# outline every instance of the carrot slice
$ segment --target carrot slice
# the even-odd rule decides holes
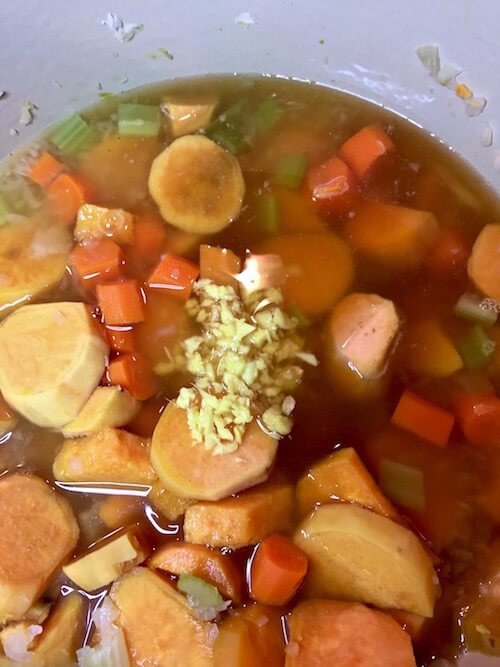
[[[151,264],[156,262],[160,256],[165,245],[167,237],[167,233],[165,225],[158,216],[150,215],[142,215],[137,217],[134,226],[134,234],[133,247],[134,251],[140,258],[143,261]]]
[[[453,414],[439,407],[408,390],[405,390],[394,412],[391,420],[393,424],[410,432],[438,446],[446,446],[454,424],[455,419]]]
[[[76,276],[87,286],[94,286],[98,283],[104,280],[115,280],[119,278],[123,261],[123,256],[120,247],[113,241],[109,239],[104,239],[75,246],[71,254],[70,265]]]
[[[500,301],[500,224],[488,224],[482,229],[475,242],[468,263],[468,273],[470,278],[481,291],[487,296]]]
[[[156,391],[156,383],[154,377],[148,364],[142,355],[136,353],[134,354],[125,354],[110,362],[108,369],[108,377],[111,385],[117,385],[128,390],[133,396],[139,400],[145,400],[151,397]]]
[[[342,145],[339,151],[339,155],[347,164],[358,178],[362,179],[380,157],[395,149],[393,142],[380,126],[376,125],[372,125],[364,128],[355,134]]]
[[[130,353],[135,351],[134,333],[131,327],[123,326],[110,326],[106,327],[107,338],[111,349],[117,352],[128,352]]]
[[[200,248],[200,277],[203,279],[209,279],[220,285],[229,285],[237,289],[238,283],[234,276],[241,272],[241,260],[232,251],[225,248],[221,248],[204,244]]]
[[[484,394],[469,395],[462,396],[458,401],[456,409],[458,421],[461,428],[468,441],[473,444],[479,446],[500,446],[500,399],[494,395]]]
[[[341,212],[349,210],[353,205],[355,201],[355,197],[356,179],[352,171],[343,160],[336,156],[334,156],[321,164],[310,169],[307,176],[307,180],[308,186],[311,192],[312,199],[324,210],[334,212]]]
[[[184,258],[169,254],[163,257],[147,281],[149,288],[168,290],[169,294],[183,300],[187,300],[191,293],[193,285],[199,274],[199,268]]]
[[[137,323],[144,321],[144,301],[140,292],[137,281],[132,279],[128,279],[120,282],[97,285],[96,289],[98,304],[103,314],[104,320],[107,325],[121,325]]]
[[[28,177],[43,188],[47,188],[64,170],[65,166],[48,152],[43,152],[32,166],[28,174]]]
[[[55,213],[65,224],[69,224],[73,222],[77,214],[78,210],[84,203],[88,203],[92,198],[92,193],[89,186],[78,176],[62,173],[47,187],[48,198]]]
[[[285,604],[294,594],[306,575],[308,564],[307,556],[295,545],[291,539],[283,535],[276,533],[264,539],[257,547],[251,559],[249,583],[250,595],[253,599],[260,603],[279,606]]]

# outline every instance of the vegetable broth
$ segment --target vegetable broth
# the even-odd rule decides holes
[[[414,363],[415,346],[420,350],[419,322],[436,321],[446,337],[456,343],[469,333],[471,324],[453,311],[463,292],[477,292],[468,278],[465,261],[442,262],[430,247],[419,265],[400,268],[367,260],[351,243],[348,227],[360,201],[373,201],[433,212],[442,230],[457,236],[468,254],[483,225],[499,220],[500,206],[496,196],[452,150],[411,122],[369,102],[327,88],[280,79],[235,76],[176,81],[106,99],[82,114],[102,138],[115,134],[118,105],[127,102],[157,106],[168,96],[193,105],[208,97],[217,99],[217,115],[239,104],[238,114],[251,116],[263,101],[274,100],[280,105],[279,117],[260,120],[269,126],[261,132],[243,128],[244,147],[237,154],[247,188],[240,216],[221,232],[192,239],[186,238],[172,251],[197,265],[200,242],[231,249],[237,255],[266,252],[269,239],[298,233],[304,238],[318,225],[318,233],[334,233],[345,240],[353,255],[354,277],[348,292],[374,293],[394,302],[401,324],[397,341],[371,391],[352,391],[330,368],[326,325],[331,307],[310,314],[284,301],[299,318],[299,330],[307,350],[315,354],[320,364],[306,367],[300,387],[295,391],[294,430],[279,443],[276,470],[295,483],[316,461],[344,447],[355,447],[376,481],[381,483],[381,461],[394,462],[422,472],[423,497],[411,500],[419,510],[398,503],[399,495],[386,482],[383,489],[403,516],[403,523],[415,531],[433,553],[443,591],[434,612],[413,644],[418,665],[430,666],[439,658],[458,665],[482,665],[480,652],[496,656],[490,664],[500,663],[500,627],[489,628],[486,621],[467,622],[467,609],[477,603],[481,582],[499,575],[487,562],[490,557],[500,566],[497,537],[500,518],[496,489],[500,466],[498,448],[470,445],[456,424],[445,447],[436,446],[390,423],[403,391],[407,389],[448,411],[453,411],[458,388],[481,394],[500,390],[500,352],[496,348],[483,365],[442,375],[419,372]],[[360,183],[356,202],[347,211],[327,211],[313,204],[305,179],[295,188],[277,184],[273,171],[281,156],[304,155],[308,168],[329,159],[360,127],[382,125],[397,149],[379,159]],[[81,554],[92,543],[110,533],[99,516],[99,504],[107,495],[69,491],[55,481],[51,464],[64,439],[62,433],[21,420],[12,432],[1,437],[0,462],[3,471],[28,470],[49,481],[70,502],[82,531],[75,553]],[[140,183],[135,198],[128,181],[121,187],[118,166],[110,196],[102,197],[103,181],[99,182],[92,204],[125,209],[135,215],[157,214],[157,207]],[[42,191],[15,175],[31,158],[23,156],[5,164],[0,190],[15,200],[29,188],[42,209],[33,208],[30,201],[18,201],[16,214],[48,216]],[[159,302],[171,297],[147,291],[152,315],[159,322],[137,324],[137,348],[156,369],[169,334],[157,334],[162,326]],[[182,525],[152,513],[147,497],[134,517],[154,547],[183,537]],[[192,379],[182,370],[156,376],[157,390],[146,402],[154,416]],[[96,299],[67,275],[37,301],[85,301],[95,307]],[[134,255],[134,245],[123,246],[127,276],[143,282],[151,272],[151,265]],[[278,196],[278,221],[265,228],[258,205],[263,192]],[[137,139],[137,150],[157,154],[172,140],[162,115],[159,139]],[[100,165],[84,166],[85,156],[63,157],[53,147],[50,151],[73,171],[88,176]],[[124,428],[143,436],[150,436],[149,427],[133,422]],[[47,594],[55,598],[61,585],[72,586],[59,574]],[[486,325],[487,338],[500,344],[500,328]],[[235,562],[243,570],[250,546],[235,553]],[[490,614],[499,616],[500,598],[489,595]],[[188,337],[189,326],[173,318],[182,338]],[[293,605],[285,603],[280,612],[286,615]],[[477,656],[459,657],[466,649]],[[317,263],[329,261],[319,253]],[[130,153],[130,162],[142,159]],[[51,145],[42,137],[40,147]],[[296,203],[304,201],[304,213]]]

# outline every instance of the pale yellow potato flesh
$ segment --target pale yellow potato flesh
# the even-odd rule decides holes
[[[109,238],[121,245],[125,245],[132,244],[134,239],[134,215],[122,209],[111,209],[90,204],[83,204],[78,210],[74,233],[75,241],[82,242]]]
[[[174,99],[166,98],[161,105],[163,111],[168,117],[171,132],[174,138],[188,134],[192,134],[207,126],[211,120],[216,107],[219,101],[214,98],[203,100],[199,100],[195,103]]]
[[[131,421],[140,409],[140,402],[131,395],[128,391],[116,386],[98,386],[94,391],[75,419],[62,428],[63,435],[67,438],[85,436],[99,431],[105,428],[116,428],[124,425]]]
[[[84,599],[79,593],[73,592],[58,601],[43,625],[43,631],[38,640],[33,651],[35,656],[43,661],[44,667],[66,667],[76,661],[76,651],[81,645],[85,629],[86,603]]]

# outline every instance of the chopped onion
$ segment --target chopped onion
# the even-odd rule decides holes
[[[468,117],[474,117],[482,113],[487,103],[487,99],[484,97],[473,97],[467,100],[465,112]]]
[[[493,129],[490,123],[487,123],[482,132],[481,137],[481,145],[484,147],[488,147],[492,146],[494,137]]]
[[[455,66],[447,64],[443,64],[440,68],[437,74],[436,78],[439,84],[443,86],[447,86],[453,84],[454,88],[456,78],[462,71]]]
[[[66,228],[60,225],[54,225],[50,227],[40,228],[36,230],[31,243],[29,253],[32,258],[41,259],[52,255],[63,254],[69,251],[71,244],[70,236]]]
[[[416,49],[416,54],[426,69],[434,77],[436,78],[441,68],[439,50],[437,46],[431,45],[424,45]]]
[[[109,597],[105,597],[103,603],[93,612],[92,618],[100,637],[100,643],[93,647],[87,646],[77,651],[78,667],[130,667],[130,661],[123,631],[113,623],[118,616],[118,610]]]
[[[3,630],[1,634],[1,641],[4,652],[7,658],[17,663],[28,662],[34,655],[28,650],[34,638],[42,633],[42,626],[38,625],[28,625],[24,622],[19,623],[8,627]]]

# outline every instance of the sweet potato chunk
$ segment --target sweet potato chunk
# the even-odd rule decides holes
[[[194,498],[202,500],[218,500],[264,481],[267,477],[277,451],[277,440],[264,433],[255,422],[251,423],[246,430],[242,443],[234,453],[215,456],[200,443],[194,443],[188,425],[186,412],[171,402],[164,411],[153,434],[151,450],[151,462],[165,488],[180,498]]]
[[[127,391],[117,386],[99,386],[94,391],[75,419],[63,427],[63,435],[68,438],[88,435],[99,431],[107,427],[113,428],[122,426],[129,423],[135,416],[140,408],[140,403]]]
[[[295,535],[295,543],[309,556],[309,570],[305,585],[313,597],[324,596],[369,603],[379,607],[401,609],[429,617],[433,615],[434,604],[439,593],[438,579],[429,556],[415,534],[406,528],[369,510],[351,504],[336,503],[318,507],[299,527]]]
[[[13,474],[0,478],[0,505],[3,509],[0,513],[0,623],[21,618],[42,592],[56,570],[75,548],[80,533],[72,511],[66,500],[57,494],[41,479],[32,475]]]
[[[313,465],[310,469],[298,482],[296,492],[299,516],[303,517],[317,504],[327,503],[337,499],[353,502],[367,507],[382,515],[392,519],[397,519],[398,515],[395,509],[379,488],[356,452],[353,448],[347,448],[335,452]]]
[[[233,600],[237,604],[241,603],[243,583],[242,578],[238,569],[229,555],[224,555],[220,551],[212,549],[203,545],[176,542],[165,544],[156,550],[148,562],[149,567],[159,569],[175,575],[189,574],[200,578],[217,587],[219,591],[224,598]]]
[[[35,656],[39,657],[47,667],[66,667],[76,661],[76,652],[82,643],[85,627],[85,620],[86,604],[84,598],[77,593],[72,593],[57,602],[55,607],[44,624],[42,634],[34,650]]]
[[[475,242],[473,248],[468,264],[468,273],[470,278],[481,291],[486,295],[496,300],[500,300],[500,224],[489,224],[482,229]]]
[[[156,476],[149,462],[149,442],[122,430],[108,428],[85,438],[66,440],[61,449],[54,459],[53,472],[55,479],[62,481],[85,482],[121,482],[126,483],[149,484],[155,480]]]
[[[382,612],[370,609],[362,605],[335,601],[315,600],[300,603],[293,611],[289,619],[290,641],[287,652],[286,667],[321,667],[325,665],[339,667],[416,667],[410,638],[395,620]]]
[[[177,592],[170,584],[147,568],[138,567],[125,575],[112,586],[110,596],[120,613],[115,622],[124,632],[130,655],[132,667],[143,667],[157,665],[165,667],[177,667],[181,665],[192,667],[212,667],[212,640],[211,623],[197,620],[193,615],[185,598]]]
[[[198,544],[207,544],[214,547],[223,547],[238,548],[254,544],[273,532],[287,532],[291,526],[293,511],[293,489],[290,484],[278,481],[271,481],[254,489],[245,492],[238,496],[215,502],[200,502],[188,508],[185,515],[184,530],[186,541]]]
[[[99,516],[108,529],[116,529],[137,521],[137,519],[143,508],[142,499],[138,497],[118,495],[112,495],[105,498],[99,505]]]

